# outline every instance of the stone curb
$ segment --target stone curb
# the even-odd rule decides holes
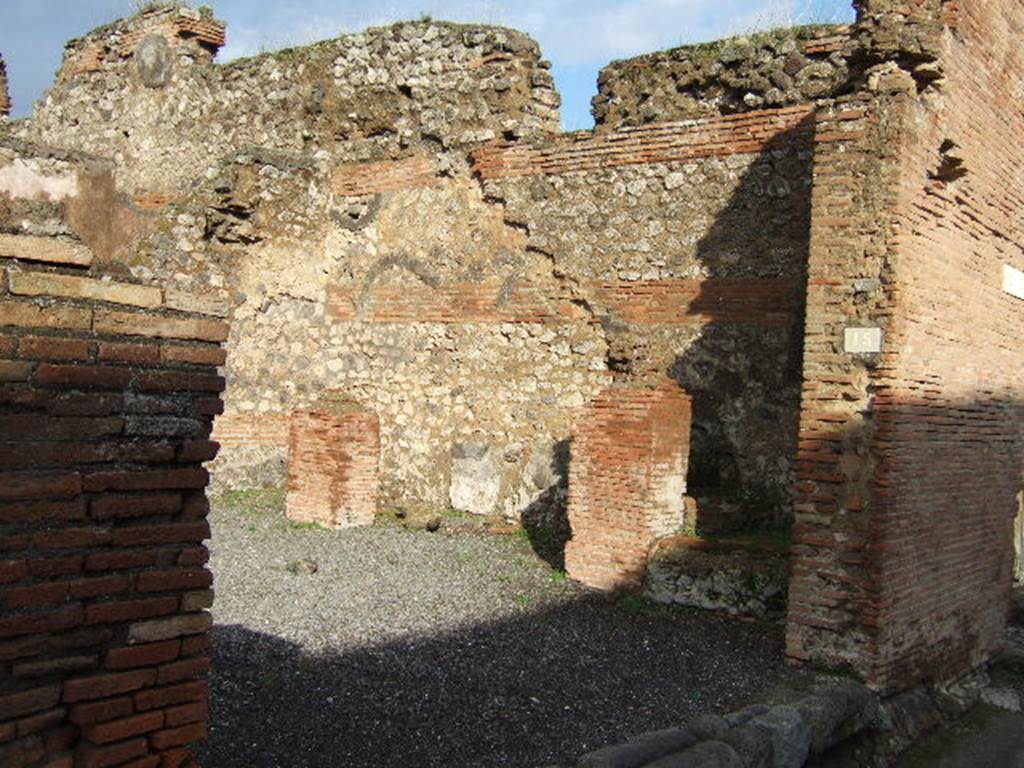
[[[696,718],[681,727],[646,733],[624,744],[609,746],[585,755],[577,761],[576,768],[802,768],[810,756],[821,755],[852,736],[881,722],[882,716],[878,696],[860,683],[844,681],[792,703],[773,706],[755,705],[722,717],[707,715]]]

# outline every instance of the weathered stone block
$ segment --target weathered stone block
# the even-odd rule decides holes
[[[85,246],[76,242],[48,237],[25,235],[0,234],[0,258],[5,257],[41,262],[79,266],[88,266],[92,263],[93,253]]]
[[[166,86],[170,80],[173,70],[173,54],[166,38],[162,35],[150,34],[143,38],[135,52],[135,58],[139,76],[143,84],[149,88],[161,88]]]
[[[721,741],[704,741],[682,752],[649,763],[645,768],[747,768],[743,760],[731,746]]]
[[[766,731],[772,742],[774,761],[774,768],[802,768],[810,752],[811,740],[811,730],[796,707],[781,705],[772,708],[769,712],[750,720],[750,726]]]
[[[452,508],[476,514],[494,514],[499,511],[498,506],[501,493],[503,465],[501,453],[491,446],[481,443],[457,443],[452,447],[450,493],[450,501]]]
[[[604,748],[588,754],[580,759],[578,768],[640,768],[655,760],[693,746],[697,741],[697,737],[686,728],[676,728],[647,733],[637,737],[628,743]]]

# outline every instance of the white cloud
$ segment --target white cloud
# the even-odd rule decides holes
[[[247,0],[220,0],[216,10],[229,21],[229,45],[225,52],[226,58],[327,38],[346,32],[428,14],[437,19],[505,25],[525,31],[540,41],[546,56],[565,65],[582,64],[600,65],[615,59],[686,43],[806,20],[820,9],[842,7],[844,0],[598,0],[407,0],[358,8],[325,0],[309,0],[297,14],[293,5],[262,4],[256,8]]]

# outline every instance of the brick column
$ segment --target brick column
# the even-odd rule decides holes
[[[1003,644],[1012,577],[1012,526],[1024,469],[1024,302],[1003,281],[1006,270],[1024,270],[1019,194],[1012,180],[1024,178],[1024,153],[1010,137],[1024,132],[1024,118],[1006,107],[1016,101],[1020,64],[1014,31],[1024,22],[1024,11],[1018,2],[996,0],[985,4],[934,3],[916,12],[934,16],[959,7],[956,35],[946,31],[937,18],[925,23],[941,98],[920,98],[922,69],[879,68],[867,78],[872,91],[844,98],[821,110],[817,132],[796,512],[786,650],[791,659],[854,671],[882,693],[895,693],[918,684],[950,682],[986,664]],[[921,38],[905,36],[882,41],[893,45],[912,39],[916,51]]]
[[[650,546],[659,538],[677,530],[684,524],[684,497],[691,423],[691,398],[672,381],[653,388],[612,386],[585,407],[575,424],[571,451],[568,513],[573,535],[566,548],[566,570],[572,578],[597,589],[638,588],[645,573]]]
[[[379,420],[375,413],[344,403],[323,405],[314,409],[297,411],[292,415],[289,432],[289,451],[287,517],[297,522],[311,522],[336,528],[373,525],[378,501],[380,440]]]
[[[224,361],[225,322],[168,308],[159,287],[117,283],[70,273],[89,260],[78,250],[64,254],[42,238],[15,238],[16,252],[32,255],[66,270],[64,275],[33,269],[24,262],[0,278],[0,672],[0,765],[21,767],[182,766],[192,764],[188,744],[207,735],[207,682],[212,574],[207,568],[207,473],[200,464],[215,457],[217,445],[208,439],[225,381],[215,371]]]
[[[897,109],[890,109],[867,94],[842,100],[819,113],[816,142],[802,398],[789,595],[787,651],[790,658],[832,668],[849,668],[867,677],[873,658],[873,637],[877,623],[878,524],[872,503],[875,463],[872,448],[877,425],[872,412],[872,388],[882,362],[880,354],[854,354],[845,352],[846,328],[877,327],[890,335],[892,314],[884,258],[891,244],[898,183],[898,153],[902,122]]]

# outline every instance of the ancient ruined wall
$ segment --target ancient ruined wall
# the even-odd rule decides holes
[[[482,178],[440,176],[436,157],[300,168],[253,158],[228,164],[196,225],[176,227],[172,241],[194,240],[191,262],[225,269],[222,281],[242,300],[233,311],[227,411],[217,428],[224,450],[215,468],[216,480],[235,487],[284,483],[290,412],[312,406],[325,388],[342,393],[380,416],[382,497],[387,504],[420,501],[512,515],[565,493],[564,453],[575,412],[605,387],[612,375],[643,379],[655,374],[700,383],[702,450],[720,463],[707,470],[721,486],[740,477],[756,495],[761,516],[785,515],[798,400],[799,321],[808,208],[806,108],[696,125],[668,125],[649,135],[622,134],[610,145],[583,137],[535,145],[493,146],[474,155],[472,168]],[[666,142],[672,151],[655,158],[645,149]],[[633,156],[621,158],[607,150],[633,145]]]
[[[116,158],[118,185],[133,194],[175,198],[224,157],[247,147],[312,155],[327,151],[351,159],[408,157],[424,145],[434,151],[469,145],[497,137],[557,131],[559,98],[536,43],[518,32],[492,27],[419,22],[372,30],[303,48],[282,51],[222,65],[213,65],[211,54],[223,40],[222,25],[189,9],[171,8],[147,13],[107,26],[69,44],[58,79],[24,131],[27,138]]]
[[[795,443],[801,301],[809,209],[808,106],[772,110],[705,123],[659,124],[650,131],[543,141],[557,130],[557,96],[535,43],[509,30],[428,23],[404,24],[224,66],[211,64],[216,22],[171,8],[111,25],[71,43],[58,81],[24,133],[112,154],[116,158],[112,196],[127,223],[111,235],[118,256],[136,276],[158,276],[166,291],[188,296],[191,306],[233,318],[226,413],[217,430],[225,449],[216,466],[216,482],[233,487],[285,484],[290,414],[312,407],[325,389],[343,394],[380,417],[382,501],[417,501],[515,515],[539,502],[564,499],[566,442],[575,412],[617,377],[640,379],[669,374],[695,395],[691,484],[704,502],[703,528],[783,521],[789,514],[789,488]]]
[[[790,655],[822,664],[850,666],[882,690],[900,690],[922,680],[949,680],[983,663],[1002,643],[1012,569],[1012,526],[1024,469],[1024,392],[1021,387],[1024,301],[1008,293],[1005,275],[1024,268],[1018,185],[1024,158],[1013,139],[1024,126],[1011,106],[1019,96],[1023,62],[1016,44],[1024,19],[1018,3],[993,1],[970,4],[924,3],[909,15],[883,3],[869,5],[864,14],[890,59],[867,74],[872,93],[823,114],[819,131],[844,137],[817,154],[813,230],[799,492],[789,634]],[[880,353],[851,354],[843,348],[848,327],[883,329]]]
[[[818,25],[754,34],[711,43],[684,46],[611,63],[600,72],[597,94],[593,100],[593,111],[598,126],[612,128],[699,117],[739,113],[757,109],[803,104],[842,93],[859,69],[850,27],[843,25]]]
[[[243,299],[233,310],[227,413],[217,432],[226,447],[214,471],[219,482],[235,486],[278,485],[284,483],[289,414],[313,406],[327,388],[376,413],[380,420],[382,497],[387,504],[416,501],[442,506],[472,498],[474,511],[514,514],[565,480],[557,443],[568,437],[572,412],[606,384],[605,349],[600,329],[591,326],[544,258],[526,251],[524,235],[504,221],[502,207],[486,200],[478,182],[465,176],[452,179],[416,170],[433,157],[385,168],[374,162],[369,169],[344,165],[315,177],[323,196],[309,197],[310,178],[285,172],[273,185],[276,200],[288,201],[288,211],[273,212],[266,203],[248,220],[288,222],[295,229],[265,227],[259,241],[243,246],[226,279]],[[219,236],[231,238],[232,223],[227,221]]]
[[[212,575],[207,569],[206,472],[200,464],[214,457],[217,445],[207,440],[225,381],[216,375],[228,326],[208,316],[178,311],[158,284],[114,278],[97,268],[91,249],[74,235],[69,199],[85,198],[95,167],[47,150],[7,144],[0,155],[0,476],[0,762],[6,766],[54,766],[187,765],[190,759],[188,744],[206,735],[208,658]]]
[[[689,491],[703,503],[702,529],[779,521],[787,516],[796,435],[804,274],[810,210],[810,107],[803,106],[681,123],[668,123],[594,136],[579,134],[541,147],[519,145],[477,153],[487,195],[504,202],[506,219],[525,231],[528,249],[546,257],[603,333],[608,366],[617,376],[632,379],[670,376],[694,397],[693,432]]]
[[[12,106],[9,93],[9,87],[6,67],[2,55],[0,55],[0,121],[4,120],[9,116]]]

